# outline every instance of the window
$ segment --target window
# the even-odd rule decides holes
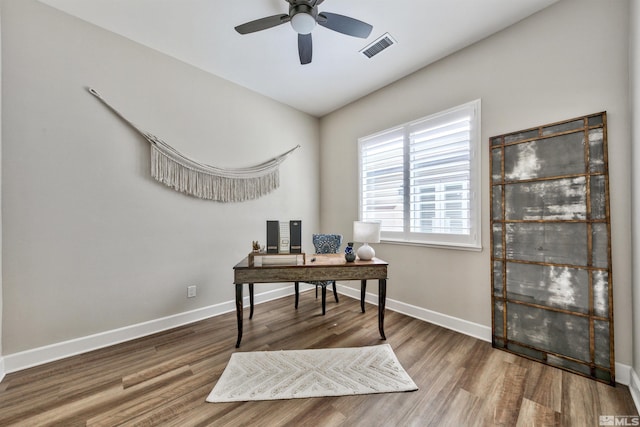
[[[383,241],[440,246],[448,246],[481,249],[480,232],[480,99],[370,136],[359,138],[359,155],[360,221],[381,221],[381,236]]]

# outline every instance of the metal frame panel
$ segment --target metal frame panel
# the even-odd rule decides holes
[[[492,342],[494,347],[614,385],[615,377],[612,274],[606,111],[490,138],[492,302]]]

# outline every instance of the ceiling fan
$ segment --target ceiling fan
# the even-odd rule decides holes
[[[371,32],[373,27],[369,24],[353,18],[338,14],[327,12],[318,13],[318,7],[325,0],[285,0],[289,5],[289,13],[270,16],[255,20],[236,26],[235,30],[242,35],[268,29],[289,22],[298,35],[298,50],[301,64],[309,64],[312,59],[312,38],[311,33],[316,24],[340,33],[361,38],[367,38]]]

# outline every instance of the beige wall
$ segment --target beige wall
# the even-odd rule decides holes
[[[633,156],[632,165],[632,181],[633,201],[632,216],[633,220],[632,229],[633,246],[632,250],[633,256],[633,305],[634,309],[633,324],[633,367],[636,374],[640,373],[640,4],[631,1],[630,25],[631,33],[630,59],[631,63],[630,79],[632,86],[632,97],[631,101],[632,109],[632,152]],[[635,401],[640,405],[640,400]],[[640,392],[637,388],[635,392]],[[636,399],[640,399],[638,394]],[[640,384],[635,385],[639,388]]]
[[[388,298],[486,326],[491,327],[489,227],[488,137],[604,110],[608,112],[614,288],[616,361],[630,366],[632,359],[632,339],[630,208],[630,134],[628,82],[628,1],[611,2],[576,0],[564,0],[503,31],[421,70],[323,118],[321,122],[321,227],[351,236],[351,223],[357,216],[357,138],[478,98],[482,99],[482,214],[483,252],[477,252],[384,244],[376,245],[377,255],[390,262]]]
[[[250,251],[252,239],[264,242],[266,219],[303,219],[304,247],[311,247],[310,234],[318,229],[319,147],[319,120],[31,0],[2,0],[3,127],[3,278],[4,314],[2,338],[4,356],[233,300],[232,266]],[[301,147],[281,167],[281,188],[257,201],[226,204],[201,200],[175,192],[149,177],[149,144],[89,94],[84,87],[92,85],[139,126],[160,137],[194,159],[222,167],[248,166],[268,159],[300,143]],[[186,299],[186,285],[198,285],[198,297]]]
[[[1,50],[2,42],[2,36],[1,38],[2,31],[1,26],[2,8],[0,3],[0,381],[4,375],[4,363],[2,347],[3,313],[3,299],[2,264],[2,48]]]

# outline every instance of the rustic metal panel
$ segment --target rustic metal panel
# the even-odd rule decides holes
[[[563,368],[586,375],[591,376],[591,368],[587,365],[569,360],[568,359],[553,355],[547,355],[547,363],[558,367]]]
[[[500,337],[504,337],[504,321],[503,323],[504,304],[500,301],[496,301],[494,307],[494,331],[496,336]]]
[[[506,348],[510,351],[532,358],[543,362],[546,355],[544,352],[536,350],[532,348],[520,345],[519,345],[513,341],[508,341],[506,344]]]
[[[503,249],[502,238],[503,230],[501,225],[498,224],[493,226],[492,234],[493,248],[493,256],[497,258],[501,258],[505,255],[503,253]]]
[[[595,357],[595,363],[600,366],[604,367],[608,367],[610,363],[610,330],[608,321],[594,320],[594,325]]]
[[[587,228],[586,223],[528,222],[506,224],[506,255],[507,259],[530,261],[534,262],[564,264],[586,266],[588,261]]]
[[[601,271],[593,271],[592,275],[594,307],[594,315],[607,318],[609,315],[609,284],[607,271]]]
[[[507,339],[522,344],[534,347],[540,350],[563,355],[586,362],[590,361],[589,340],[589,319],[561,312],[546,310],[540,308],[511,303],[507,303]]]
[[[613,313],[607,148],[606,113],[599,113],[490,138],[491,183],[492,305],[493,346],[601,381],[615,385],[615,362],[613,344]]]
[[[492,165],[492,180],[495,182],[500,182],[502,178],[502,172],[501,168],[502,160],[502,148],[494,149],[491,152],[492,157],[491,161]]]
[[[584,132],[575,132],[573,133],[507,146],[505,148],[504,160],[505,180],[509,181],[535,179],[550,177],[556,177],[584,173],[585,169],[584,158]]]
[[[499,261],[493,261],[493,289],[494,295],[498,296],[502,296],[504,286],[503,273],[503,262]]]
[[[580,177],[518,183],[506,186],[505,195],[506,220],[563,220],[586,219],[587,212],[586,197],[586,177]]]
[[[605,194],[606,182],[604,176],[600,175],[601,176],[592,176],[590,180],[591,215],[591,218],[595,220],[600,219],[606,219],[606,199]]]
[[[502,219],[503,212],[501,208],[502,204],[502,185],[496,185],[492,187],[492,219],[498,220]]]
[[[589,285],[588,270],[550,265],[541,265],[507,262],[506,268],[507,284],[507,296],[510,300],[534,303],[538,305],[588,314],[589,310]]]
[[[601,127],[597,129],[593,129],[589,131],[589,171],[592,173],[601,173],[605,171],[604,142],[604,131]]]
[[[507,135],[504,138],[505,143],[508,144],[514,142],[530,139],[538,137],[539,132],[538,129],[531,129],[533,130],[521,131],[523,132],[514,133]]]
[[[608,263],[609,244],[608,227],[606,223],[594,223],[592,226],[592,240],[593,242],[592,265],[601,268],[608,268]]]
[[[590,127],[597,126],[602,126],[604,123],[605,113],[600,113],[602,114],[598,114],[588,117],[588,124]]]
[[[584,120],[582,118],[575,120],[554,125],[543,127],[542,134],[543,136],[553,134],[560,133],[564,132],[583,128],[584,124]]]

